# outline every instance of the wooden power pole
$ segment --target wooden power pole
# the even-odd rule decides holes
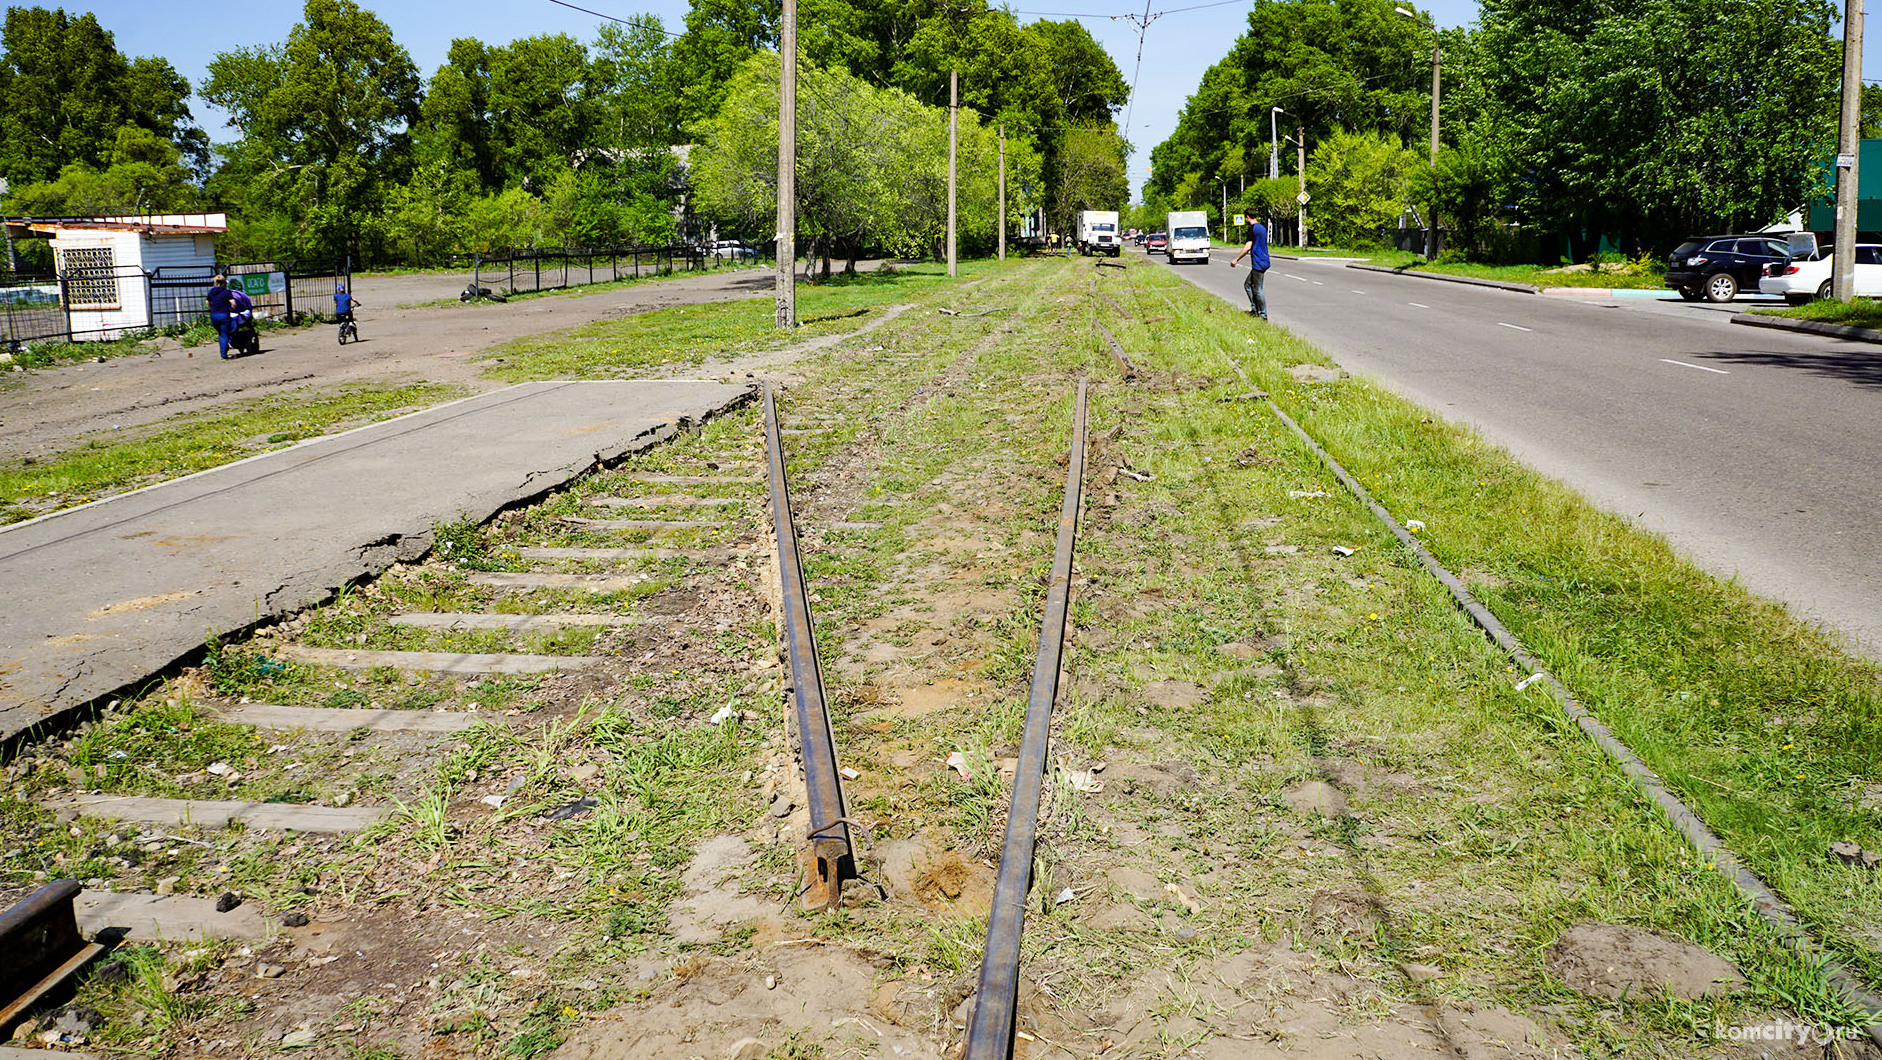
[[[795,143],[796,79],[796,0],[783,0],[780,27],[780,83],[777,196],[776,326],[783,329],[795,329]]]
[[[1840,302],[1847,302],[1854,297],[1854,249],[1858,226],[1858,195],[1862,74],[1862,41],[1865,18],[1863,0],[1846,0],[1844,58],[1838,154],[1836,161],[1836,207],[1834,224],[1833,297]]]
[[[957,124],[958,102],[958,71],[950,71],[950,78],[948,185],[947,246],[947,273],[951,278],[957,275],[956,238],[957,208]]]
[[[1297,197],[1298,211],[1298,228],[1299,246],[1304,249],[1309,245],[1307,204],[1309,199],[1305,184],[1305,169],[1306,155],[1304,141],[1304,123],[1297,126],[1297,167],[1299,186],[1299,193]]]

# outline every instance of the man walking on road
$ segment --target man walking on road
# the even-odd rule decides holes
[[[1237,267],[1245,256],[1250,259],[1251,272],[1243,284],[1250,303],[1249,312],[1264,320],[1268,319],[1264,290],[1266,273],[1270,266],[1267,228],[1259,221],[1251,217],[1249,227],[1249,241],[1231,263],[1231,267]]]

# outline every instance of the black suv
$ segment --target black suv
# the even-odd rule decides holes
[[[1685,240],[1669,255],[1665,281],[1666,286],[1677,289],[1686,301],[1696,301],[1702,298],[1714,302],[1730,302],[1742,287],[1756,293],[1766,265],[1790,261],[1792,256],[1785,235],[1765,233],[1695,237]]]

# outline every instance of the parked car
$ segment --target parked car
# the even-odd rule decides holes
[[[1783,233],[1720,235],[1688,238],[1669,254],[1665,283],[1667,287],[1677,289],[1685,300],[1731,301],[1741,289],[1757,289],[1767,266],[1791,261],[1792,252]]]
[[[1759,292],[1769,295],[1779,295],[1792,305],[1832,297],[1834,264],[1832,254],[1827,253],[1815,258],[1799,258],[1767,266],[1765,274],[1759,281]],[[1855,294],[1862,297],[1882,297],[1882,244],[1857,244],[1854,248],[1855,274]]]
[[[1146,250],[1150,252],[1160,252],[1167,250],[1168,240],[1167,232],[1152,232],[1147,237],[1144,244]]]
[[[720,260],[730,260],[734,261],[755,260],[757,252],[751,247],[738,240],[718,240],[711,245],[710,252],[713,257]]]

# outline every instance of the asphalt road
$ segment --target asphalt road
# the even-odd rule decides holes
[[[1595,299],[1530,295],[1345,268],[1339,261],[1276,259],[1266,281],[1271,320],[1318,345],[1346,370],[1372,378],[1454,422],[1463,423],[1606,508],[1665,536],[1690,559],[1851,638],[1854,649],[1882,659],[1882,550],[1876,528],[1878,470],[1882,463],[1882,346],[1730,325],[1728,312],[1755,304],[1745,297],[1734,307],[1645,298]],[[1245,308],[1241,274],[1219,253],[1209,266],[1175,266],[1176,274]]]

